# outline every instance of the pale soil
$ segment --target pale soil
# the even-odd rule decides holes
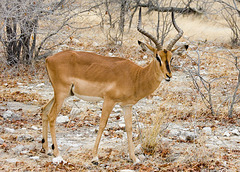
[[[170,151],[162,157],[161,151],[151,155],[138,150],[138,155],[142,160],[143,165],[133,165],[128,156],[126,134],[124,131],[124,122],[120,107],[117,105],[114,109],[104,133],[101,141],[99,150],[100,162],[98,166],[91,164],[91,152],[96,136],[101,108],[102,102],[96,103],[85,102],[73,97],[66,101],[64,106],[68,113],[72,107],[74,109],[70,115],[64,112],[62,115],[68,115],[72,122],[57,125],[57,138],[61,154],[64,160],[68,162],[64,167],[52,163],[53,157],[44,154],[40,152],[41,146],[41,128],[40,105],[34,105],[36,101],[26,103],[14,102],[1,102],[0,108],[1,112],[0,116],[1,122],[1,138],[5,141],[1,146],[0,153],[1,157],[0,164],[2,171],[42,171],[51,169],[51,171],[68,169],[77,170],[99,170],[101,171],[129,169],[142,170],[147,169],[151,171],[165,170],[169,168],[173,169],[186,163],[193,163],[197,162],[203,164],[202,169],[228,170],[234,171],[240,168],[240,137],[231,133],[234,128],[240,130],[239,125],[235,125],[216,120],[202,122],[196,118],[193,111],[188,119],[182,121],[177,119],[173,120],[170,113],[164,120],[162,126],[164,130],[158,139],[161,149]],[[168,108],[176,108],[182,111],[186,110],[179,101],[169,104],[161,97],[180,91],[189,95],[194,94],[193,91],[186,86],[190,81],[183,72],[175,72],[173,79],[170,83],[163,81],[159,89],[151,97],[145,98],[134,106],[133,114],[134,139],[135,145],[142,144],[140,137],[139,132],[153,125],[154,116],[161,114],[161,106]],[[38,84],[32,84],[25,86],[18,86],[14,88],[7,88],[1,85],[1,90],[13,92],[17,91],[26,93],[27,94],[36,93],[40,95],[42,99],[49,100],[53,94],[51,86],[48,82],[39,85],[40,81]],[[177,137],[170,136],[169,133],[174,129],[181,131],[194,131],[197,135],[193,142],[186,142]],[[20,117],[19,121],[4,119],[3,116],[6,110],[11,110]],[[213,131],[209,134],[203,134],[202,129],[205,127],[211,127]],[[230,136],[223,136],[226,131],[230,132]],[[51,144],[51,139],[49,134],[49,148]],[[7,128],[13,129],[10,132]],[[207,168],[204,164],[208,164]],[[167,90],[162,88],[168,88]]]

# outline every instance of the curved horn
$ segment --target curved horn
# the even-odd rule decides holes
[[[146,36],[154,42],[158,51],[162,49],[162,46],[160,42],[153,36],[149,33],[144,30],[141,25],[142,25],[141,18],[141,8],[140,6],[139,13],[139,18],[137,28],[137,30],[141,33]]]
[[[172,22],[175,28],[178,32],[178,33],[175,37],[175,38],[171,40],[167,47],[168,48],[166,49],[170,51],[176,43],[182,36],[183,35],[183,31],[176,23],[174,15],[174,13],[172,10]]]

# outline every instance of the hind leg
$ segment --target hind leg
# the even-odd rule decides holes
[[[52,98],[42,109],[42,132],[43,136],[42,143],[42,150],[41,150],[42,152],[47,154],[48,152],[48,116],[47,116],[49,111],[52,106],[54,99]]]
[[[59,156],[59,152],[57,143],[56,138],[56,133],[55,129],[56,119],[59,112],[64,101],[67,96],[68,98],[68,94],[64,95],[65,94],[55,94],[53,105],[51,110],[48,116],[48,120],[50,125],[50,131],[52,139],[52,143],[53,155],[55,156]]]

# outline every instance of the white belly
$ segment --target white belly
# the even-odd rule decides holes
[[[73,94],[79,98],[86,101],[94,102],[103,100],[102,94],[103,96],[105,91],[112,89],[111,88],[116,85],[110,83],[100,83],[87,81],[85,80],[77,79],[75,85],[73,85],[72,90]]]
[[[81,99],[86,101],[95,102],[103,100],[103,98],[99,97],[87,96],[75,94],[74,95]]]

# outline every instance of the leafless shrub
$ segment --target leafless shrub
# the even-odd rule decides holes
[[[214,105],[212,98],[212,85],[211,85],[216,79],[220,79],[219,78],[215,78],[208,80],[202,75],[201,66],[201,53],[198,49],[195,51],[197,55],[197,59],[196,60],[189,55],[188,56],[188,57],[194,65],[188,66],[189,67],[184,69],[189,75],[192,80],[194,86],[197,91],[197,93],[199,93],[202,100],[208,109],[210,109],[211,113],[211,114],[215,114],[215,110]]]
[[[110,0],[103,0],[102,3],[103,5],[98,8],[99,10],[99,14],[101,18],[101,24],[103,33],[106,35],[107,39],[107,40],[109,44],[122,45],[122,43],[126,21],[132,1],[122,0],[118,1]],[[98,2],[99,1],[95,2],[98,3]]]
[[[239,6],[236,1],[237,0],[229,1],[215,0],[216,2],[222,6],[221,13],[222,16],[227,23],[232,32],[232,34],[231,41],[233,45],[240,45],[240,26],[239,22],[240,18],[240,13]],[[217,9],[216,9],[217,11],[219,10]]]
[[[240,95],[239,91],[240,81],[240,66],[239,68],[240,62],[239,63],[240,56],[235,55],[235,54],[228,50],[228,51],[230,54],[231,59],[230,60],[226,58],[223,58],[234,65],[236,70],[237,70],[237,81],[235,86],[234,87],[232,95],[229,96],[228,99],[229,102],[228,113],[229,118],[232,118],[233,117],[234,105],[240,102]]]
[[[239,56],[237,56],[237,53],[232,53],[231,51],[220,48],[222,52],[226,51],[221,55],[216,54],[209,52],[211,51],[204,50],[197,46],[197,47],[194,51],[194,56],[192,52],[186,56],[191,61],[185,67],[183,64],[182,68],[187,74],[191,79],[194,87],[196,91],[199,95],[205,105],[210,111],[212,115],[218,115],[220,108],[228,109],[228,115],[231,119],[234,111],[234,105],[240,102],[240,95],[239,93],[240,79]],[[217,63],[222,59],[221,62],[223,65],[222,69],[225,68],[226,72],[221,70],[220,64]],[[212,69],[218,67],[218,71]],[[213,71],[209,74],[208,71]],[[209,61],[205,65],[206,61]],[[211,63],[209,60],[211,58]],[[236,83],[233,82],[236,80]],[[233,66],[230,65],[233,64]]]
[[[139,0],[130,1],[122,0],[117,1],[111,0],[102,0],[103,5],[99,7],[99,14],[102,20],[101,23],[103,31],[107,37],[108,43],[113,43],[118,45],[122,44],[125,28],[128,24],[129,31],[131,27],[134,15],[135,15],[138,8],[141,7],[145,9],[146,13],[150,17],[153,13],[157,14],[157,19],[150,23],[154,29],[154,33],[155,32],[158,39],[163,44],[165,39],[170,31],[171,27],[170,12],[175,11],[173,12],[184,14],[197,14],[195,13],[202,14],[197,8],[202,9],[206,7],[202,7],[207,4],[205,1],[200,3],[200,2],[192,0],[185,1],[181,1],[153,0],[149,1]]]
[[[88,11],[97,6],[79,6],[76,0],[60,0],[57,2],[52,0],[48,1],[15,0],[11,1],[5,0],[0,1],[0,41],[4,48],[7,59],[7,63],[10,65],[18,64],[19,63],[30,64],[33,59],[37,58],[42,50],[48,51],[47,56],[53,47],[62,43],[63,42],[79,29],[84,27],[78,27],[72,19],[83,13]]]

